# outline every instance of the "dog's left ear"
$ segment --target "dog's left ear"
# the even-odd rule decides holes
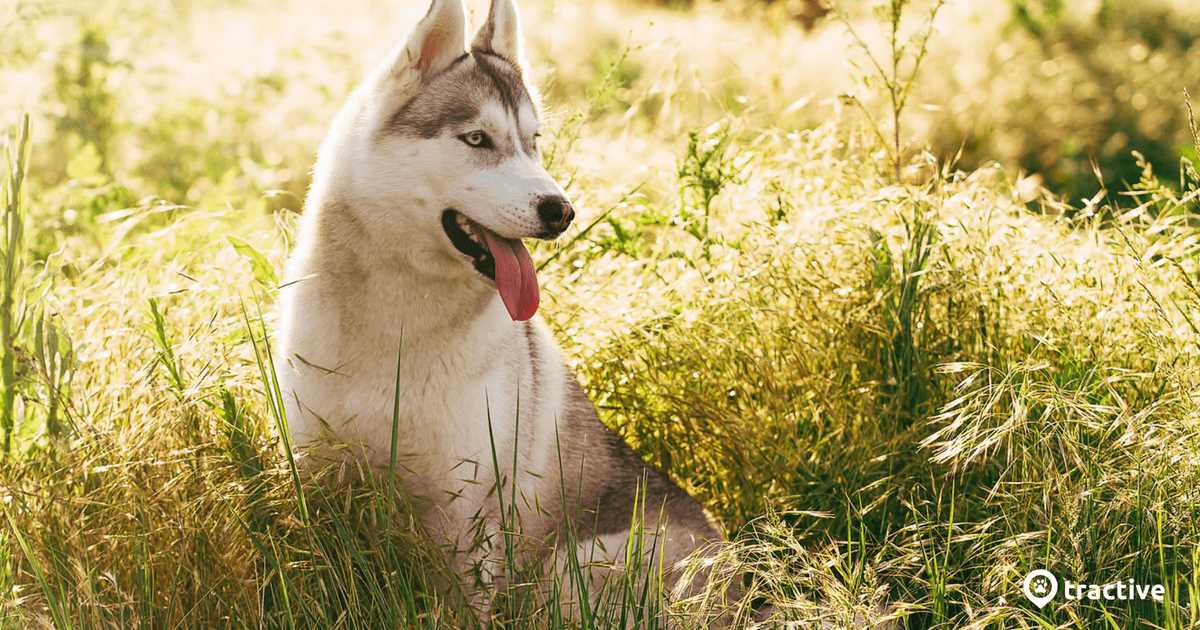
[[[457,58],[465,54],[465,41],[466,19],[462,0],[433,0],[425,17],[417,24],[404,47],[403,54],[394,71],[409,67],[415,67],[421,75],[427,77],[439,72],[448,66]]]
[[[472,50],[502,57],[520,68],[524,67],[519,14],[514,0],[491,0],[489,13],[487,20],[477,33],[472,44]]]

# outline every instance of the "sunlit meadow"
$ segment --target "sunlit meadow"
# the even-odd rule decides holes
[[[537,245],[545,317],[608,424],[703,503],[729,535],[711,567],[692,567],[709,588],[686,600],[624,586],[591,610],[572,609],[565,594],[502,593],[490,623],[505,628],[652,626],[872,627],[1200,628],[1200,212],[1196,124],[1184,88],[1200,93],[1200,8],[1187,1],[845,2],[831,12],[820,1],[670,2],[526,0],[521,3],[532,69],[548,109],[547,166],[567,187],[581,216],[559,243]],[[97,2],[0,0],[0,126],[8,130],[0,212],[0,627],[476,627],[480,624],[392,483],[348,463],[295,483],[272,408],[269,346],[279,274],[291,243],[316,148],[342,97],[426,10],[424,0]],[[1037,567],[1080,581],[1163,584],[1163,601],[1056,600],[1039,610],[1020,593],[1023,577]]]

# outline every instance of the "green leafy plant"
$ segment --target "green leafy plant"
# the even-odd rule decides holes
[[[75,46],[64,53],[54,68],[54,95],[61,107],[61,112],[53,119],[57,137],[68,139],[70,144],[64,149],[73,153],[77,151],[91,152],[98,162],[100,170],[106,172],[110,166],[115,139],[120,130],[118,119],[118,99],[109,86],[109,78],[116,70],[126,67],[124,63],[115,59],[103,29],[97,24],[84,24],[80,30]]]
[[[678,226],[697,240],[703,245],[705,258],[709,258],[709,248],[712,238],[710,227],[714,199],[729,185],[738,183],[747,158],[738,151],[734,143],[733,131],[728,121],[721,121],[711,125],[703,131],[689,131],[686,149],[678,165],[677,176],[680,183],[680,199]]]
[[[915,32],[907,37],[903,32],[904,15],[912,0],[888,0],[876,9],[877,17],[883,22],[886,34],[886,49],[882,56],[873,51],[871,45],[860,35],[846,15],[839,11],[838,16],[869,63],[871,74],[862,73],[864,84],[879,80],[887,99],[889,123],[886,127],[877,123],[870,109],[855,95],[845,95],[844,100],[856,106],[866,116],[871,130],[889,152],[894,180],[900,183],[902,169],[906,158],[903,129],[903,117],[922,64],[926,57],[936,18],[945,0],[936,0]]]
[[[0,252],[0,262],[3,266],[2,285],[0,291],[0,384],[3,389],[0,404],[0,430],[3,434],[1,453],[10,454],[19,418],[18,404],[21,379],[18,373],[17,343],[25,322],[26,310],[22,300],[26,255],[24,249],[25,222],[22,189],[25,180],[29,138],[29,117],[25,116],[14,139],[9,142],[7,154],[8,166],[4,189],[2,248]]]

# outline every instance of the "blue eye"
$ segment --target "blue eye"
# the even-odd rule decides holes
[[[459,139],[469,146],[476,148],[492,148],[493,144],[489,136],[483,131],[476,130],[459,136]]]

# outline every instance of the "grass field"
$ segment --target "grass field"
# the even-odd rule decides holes
[[[729,536],[711,577],[743,583],[745,602],[700,597],[668,605],[682,628],[731,614],[740,626],[768,602],[766,627],[862,627],[887,621],[909,628],[1200,628],[1200,143],[1183,88],[1200,89],[1200,10],[1185,1],[948,3],[935,14],[931,2],[847,3],[809,31],[788,17],[787,5],[532,1],[522,3],[530,60],[550,111],[545,160],[573,197],[580,217],[563,241],[534,248],[543,284],[543,314],[608,424],[706,505]],[[9,125],[0,260],[0,627],[471,627],[474,616],[450,588],[444,564],[386,480],[367,471],[331,469],[295,487],[262,371],[279,274],[291,243],[315,149],[344,95],[425,10],[424,2],[286,0],[51,2],[0,2],[0,124]],[[659,605],[617,595],[581,619],[565,620],[556,598],[502,602],[492,623],[501,628],[607,627]],[[1039,610],[1020,593],[1024,576],[1038,567],[1077,582],[1163,584],[1163,601],[1056,600]]]

